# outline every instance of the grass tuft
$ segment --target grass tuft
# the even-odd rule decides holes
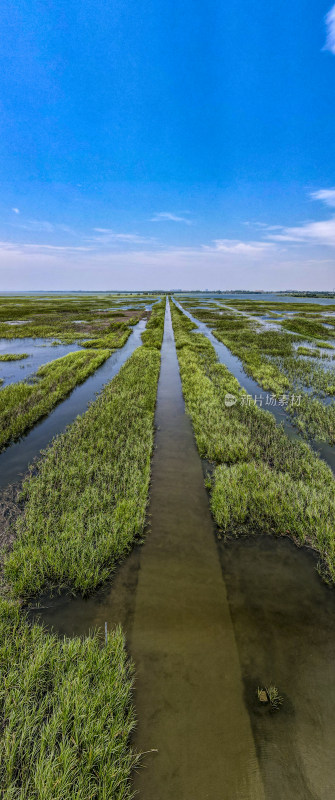
[[[0,742],[0,782],[3,800],[62,800],[66,798],[131,800],[130,773],[137,759],[129,746],[129,737],[134,725],[134,715],[132,705],[132,683],[133,669],[127,658],[121,629],[109,633],[106,647],[102,645],[101,638],[97,633],[84,639],[78,638],[60,640],[54,635],[46,633],[40,625],[30,625],[15,604],[0,600],[0,709],[1,719]]]

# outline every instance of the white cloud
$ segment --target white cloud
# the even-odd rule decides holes
[[[15,214],[19,214],[20,212],[21,211],[17,208],[16,207],[12,208],[12,210]]]
[[[103,291],[113,289],[169,289],[173,288],[246,289],[332,289],[334,280],[334,260],[310,258],[311,254],[304,245],[303,250],[294,249],[294,258],[275,244],[262,252],[265,257],[246,257],[246,253],[237,249],[236,244],[225,244],[225,249],[221,249],[215,244],[207,248],[201,247],[154,249],[112,250],[78,251],[74,248],[60,248],[19,245],[0,243],[0,278],[2,290],[67,290],[82,289]],[[235,246],[232,253],[229,248]]]
[[[189,225],[192,224],[191,220],[185,217],[177,215],[177,214],[169,212],[158,212],[148,221],[155,222],[161,222],[168,221],[179,222],[184,223]]]
[[[60,232],[65,233],[72,235],[76,235],[76,232],[69,226],[63,223],[53,223],[49,221],[45,220],[28,219],[24,221],[16,223],[13,223],[13,226],[24,230],[37,232],[50,233]]]
[[[71,253],[72,251],[89,252],[93,252],[93,248],[89,247],[81,246],[62,246],[42,244],[34,244],[28,243],[22,246],[27,249],[41,250],[43,253],[43,250],[58,251],[63,251]]]
[[[335,4],[327,14],[325,18],[327,29],[327,34],[326,41],[325,45],[323,49],[329,51],[335,55]]]
[[[335,217],[328,220],[313,222],[308,222],[300,226],[292,227],[283,227],[280,233],[276,234],[268,233],[267,238],[277,242],[305,243],[335,247]]]
[[[0,252],[10,252],[23,253],[31,251],[42,254],[46,251],[50,251],[70,253],[73,251],[88,252],[94,252],[94,248],[82,246],[53,245],[38,243],[16,243],[5,241],[0,241]]]
[[[268,225],[263,228],[264,235],[266,239],[278,243],[287,243],[315,246],[335,247],[335,215],[328,219],[315,221],[309,220],[297,226],[292,226]],[[312,200],[320,201],[327,206],[331,208],[335,208],[335,188],[319,189],[309,193]]]
[[[319,200],[323,202],[328,206],[335,207],[335,189],[333,188],[331,189],[322,189],[315,191],[310,194],[311,198],[315,200]]]
[[[148,243],[154,241],[154,239],[150,237],[144,237],[138,234],[122,233],[117,233],[111,229],[95,227],[93,231],[99,235],[90,238],[89,240],[93,241],[97,243],[106,244],[110,243],[117,242],[136,245]]]
[[[246,241],[230,239],[218,239],[214,241],[213,245],[207,246],[203,246],[203,249],[207,251],[212,251],[229,253],[233,255],[242,255],[246,257],[256,257],[260,256],[264,253],[266,253],[275,246],[271,242],[255,241]]]

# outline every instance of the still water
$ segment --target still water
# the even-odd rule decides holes
[[[78,344],[64,344],[52,345],[50,339],[25,337],[18,339],[0,339],[0,355],[11,354],[27,354],[27,358],[21,360],[5,362],[0,361],[0,377],[3,381],[2,386],[5,386],[11,383],[25,380],[33,375],[42,365],[66,355],[69,353],[82,349]]]
[[[145,330],[146,320],[141,320],[133,329],[125,345],[116,351],[83,383],[77,386],[66,399],[59,404],[50,414],[39,422],[26,434],[0,454],[0,491],[12,483],[16,483],[28,469],[33,460],[40,456],[40,451],[46,448],[53,438],[65,430],[66,426],[73,422],[78,415],[84,413],[88,406],[95,398],[97,393],[102,390],[104,385],[114,377],[136,348],[141,345],[141,333]]]
[[[196,325],[199,332],[207,336],[214,348],[219,361],[224,364],[236,378],[244,390],[254,398],[258,398],[258,404],[262,399],[262,406],[274,416],[276,423],[282,425],[287,436],[291,439],[299,437],[299,433],[292,421],[292,419],[282,406],[278,405],[264,405],[267,392],[252,378],[246,373],[239,358],[231,353],[231,352],[223,343],[218,341],[208,326],[195,317],[187,310],[175,299],[174,301],[177,307]],[[335,448],[326,442],[314,439],[309,442],[310,446],[330,467],[335,474]]]

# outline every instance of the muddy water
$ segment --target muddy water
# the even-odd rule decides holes
[[[239,652],[245,686],[245,696],[256,741],[267,800],[333,800],[335,793],[335,710],[335,593],[322,583],[315,569],[316,563],[313,555],[305,549],[299,549],[289,540],[258,536],[253,539],[243,539],[220,545],[220,555]],[[281,710],[271,713],[258,705],[254,687],[266,684],[277,686],[284,700]]]
[[[242,364],[238,357],[234,356],[226,346],[217,340],[207,325],[196,318],[188,311],[176,300],[174,300],[177,307],[192,321],[196,324],[199,332],[205,335],[209,339],[213,346],[220,362],[226,365],[229,370],[237,379],[244,390],[254,398],[257,397],[258,406],[260,405],[259,398],[262,397],[262,407],[273,415],[277,423],[282,425],[287,436],[291,439],[299,438],[299,432],[292,422],[290,415],[283,408],[278,405],[275,406],[265,405],[266,391],[244,371]],[[326,442],[318,440],[311,440],[309,443],[311,448],[328,464],[335,474],[335,448]]]
[[[156,446],[153,459],[151,495],[149,511],[150,527],[144,546],[137,548],[120,569],[111,589],[87,601],[64,598],[48,601],[44,599],[40,618],[63,634],[83,633],[97,626],[122,622],[126,630],[129,649],[136,665],[136,691],[135,702],[138,719],[134,747],[147,752],[143,767],[135,776],[134,785],[140,799],[147,800],[261,800],[265,798],[249,715],[244,702],[244,690],[237,647],[201,467],[189,419],[185,413],[169,308],[167,310],[156,411]]]
[[[18,441],[10,446],[0,454],[0,490],[12,483],[16,483],[27,470],[29,465],[51,441],[53,437],[59,434],[80,414],[84,413],[90,402],[94,400],[97,393],[101,391],[106,382],[111,380],[117,373],[136,348],[141,345],[141,334],[145,328],[146,322],[142,319],[133,329],[124,347],[117,350],[85,382],[77,386],[66,399],[59,404],[48,416],[38,423],[25,435]]]

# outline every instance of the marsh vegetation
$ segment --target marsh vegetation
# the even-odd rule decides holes
[[[22,516],[16,520],[16,539],[6,561],[6,599],[0,600],[0,711],[1,723],[0,746],[0,778],[3,797],[7,800],[14,797],[56,800],[66,797],[127,799],[131,797],[130,774],[137,760],[129,745],[129,737],[134,725],[132,698],[132,666],[126,653],[123,634],[118,628],[109,633],[105,642],[99,632],[81,638],[61,639],[28,621],[22,609],[22,601],[47,589],[57,591],[66,588],[86,594],[110,577],[116,564],[143,534],[150,476],[150,460],[153,442],[153,421],[164,320],[164,302],[155,307],[148,324],[143,345],[137,349],[115,378],[82,416],[51,444],[25,481],[21,501],[24,506]],[[72,354],[86,362],[105,357],[106,350],[87,350]],[[50,378],[50,371],[61,368],[54,362],[43,370],[37,381]]]
[[[55,359],[42,365],[24,381],[15,381],[4,387],[0,393],[0,450],[19,437],[40,419],[46,415],[78,385],[87,379],[111,354],[115,349],[124,346],[131,332],[132,327],[146,312],[144,306],[145,298],[140,301],[137,308],[122,309],[123,299],[114,302],[108,297],[89,297],[84,300],[74,297],[68,299],[48,298],[21,299],[19,304],[15,298],[0,299],[0,316],[13,316],[12,323],[23,308],[29,307],[32,320],[28,332],[30,336],[47,337],[38,341],[47,341],[55,336],[59,337],[50,343],[55,346]],[[57,359],[57,346],[60,340],[67,343],[79,341],[84,350],[71,353]],[[10,353],[0,356],[2,362],[21,360],[28,357],[26,353]],[[0,336],[13,337],[17,340],[17,328],[3,331],[0,324]],[[80,314],[85,315],[86,319],[73,319]],[[43,346],[39,345],[39,358],[43,352]],[[23,335],[26,341],[35,341],[27,339],[27,328]]]
[[[39,368],[33,381],[13,383],[3,388],[0,392],[0,450],[12,441],[16,439],[41,418],[47,414],[62,400],[67,396],[76,385],[82,382],[100,366],[110,355],[110,350],[77,351],[55,360]]]
[[[118,328],[120,334],[124,333],[124,326],[139,319],[145,311],[145,307],[148,302],[152,303],[155,298],[137,297],[134,304],[134,296],[110,295],[106,294],[80,295],[68,295],[45,295],[28,297],[20,295],[0,298],[0,337],[5,339],[30,337],[49,338],[65,342],[81,341],[95,339],[113,334],[113,340],[117,341]]]
[[[306,329],[297,332],[295,324],[291,328],[291,316],[286,323],[287,331],[277,325],[276,329],[264,327],[261,322],[252,319],[252,314],[258,313],[259,309],[250,301],[237,302],[238,314],[234,308],[227,309],[227,305],[209,310],[196,308],[194,302],[190,301],[184,306],[197,318],[208,325],[217,339],[227,346],[232,353],[240,359],[246,372],[266,391],[274,394],[277,399],[284,397],[285,407],[299,429],[304,435],[335,443],[335,404],[323,402],[334,394],[335,370],[331,343],[312,339]],[[300,354],[297,348],[307,341],[311,341],[315,348],[310,357],[305,358],[307,347]],[[315,362],[316,349],[321,348],[326,351],[319,360]],[[263,305],[262,312],[271,311],[271,305]],[[321,334],[325,336],[329,331],[324,327]],[[302,318],[302,327],[307,321]],[[277,303],[276,307],[286,304]],[[327,357],[327,345],[329,353]]]
[[[196,326],[178,309],[172,305],[172,316],[183,389],[187,410],[191,417],[200,455],[216,465],[213,474],[206,482],[210,491],[212,512],[222,534],[230,535],[264,533],[289,536],[298,544],[305,544],[314,548],[320,555],[320,569],[328,580],[335,581],[335,505],[334,478],[330,468],[315,455],[306,443],[298,440],[289,440],[282,428],[278,427],[272,415],[255,404],[245,402],[246,394],[225,366],[218,363],[214,348],[204,335],[192,332]],[[232,407],[226,408],[225,399],[227,392],[239,399]]]
[[[110,576],[117,562],[126,554],[143,532],[150,476],[150,461],[153,443],[153,422],[160,363],[160,349],[163,327],[164,304],[156,307],[147,326],[144,345],[138,348],[85,414],[78,418],[68,430],[54,441],[23,486],[25,512],[18,522],[18,536],[6,566],[6,575],[15,595],[23,598],[38,594],[47,589],[67,588],[84,594],[94,590]]]
[[[21,512],[13,525],[11,541],[5,552],[5,596],[0,603],[0,720],[0,778],[4,799],[60,800],[65,797],[126,800],[132,796],[131,773],[138,760],[129,743],[135,720],[132,693],[133,667],[127,655],[123,631],[115,627],[104,642],[101,630],[82,637],[60,638],[25,616],[24,605],[60,594],[70,602],[73,595],[95,598],[97,588],[105,586],[136,543],[143,542],[147,516],[154,434],[154,418],[164,324],[165,300],[156,303],[148,314],[148,297],[64,298],[33,298],[30,305],[24,298],[3,302],[2,315],[7,321],[31,320],[14,330],[44,331],[50,340],[79,341],[84,348],[40,367],[33,379],[0,389],[0,417],[3,432],[2,446],[18,436],[108,357],[112,349],[127,340],[132,324],[146,313],[149,318],[141,344],[83,414],[48,446],[25,478],[20,498]],[[248,401],[247,395],[229,369],[219,362],[209,338],[197,332],[195,325],[171,302],[171,311],[183,393],[200,456],[209,462],[206,485],[220,543],[216,554],[228,542],[247,544],[260,534],[288,537],[298,546],[306,546],[317,555],[319,572],[332,585],[335,581],[335,506],[334,477],[330,469],[299,436],[291,440],[266,409]],[[201,310],[191,296],[183,304],[203,320],[243,363],[246,370],[272,395],[301,392],[301,404],[294,418],[305,433],[314,432],[332,441],[332,336],[323,331],[323,341],[289,327],[263,328],[256,315],[278,315],[279,308],[248,302],[248,307],[230,308],[220,298],[201,301]],[[277,710],[286,699],[277,721],[285,719],[288,691],[280,676],[260,670],[252,685],[253,705],[257,705],[257,683],[265,696],[268,710]],[[309,303],[302,312],[289,303],[293,319],[309,320]],[[157,554],[161,557],[159,506],[156,501]],[[259,716],[273,724],[278,716],[259,712]],[[314,322],[321,325],[320,312],[313,307]],[[147,587],[144,592],[144,616],[147,623]],[[167,515],[165,522],[167,539],[171,520]],[[177,557],[178,576],[183,570]],[[192,578],[192,593],[198,594]],[[178,542],[181,531],[175,526]]]
[[[0,599],[0,712],[2,725],[0,737],[0,782],[3,799],[21,798],[25,800],[63,800],[70,797],[93,798],[113,797],[117,800],[130,799],[129,776],[136,759],[129,746],[129,737],[134,725],[131,690],[133,670],[125,651],[123,636],[119,628],[108,634],[106,645],[102,647],[100,636],[96,633],[82,639],[78,637],[61,640],[56,636],[45,632],[40,625],[29,623],[17,605]]]

